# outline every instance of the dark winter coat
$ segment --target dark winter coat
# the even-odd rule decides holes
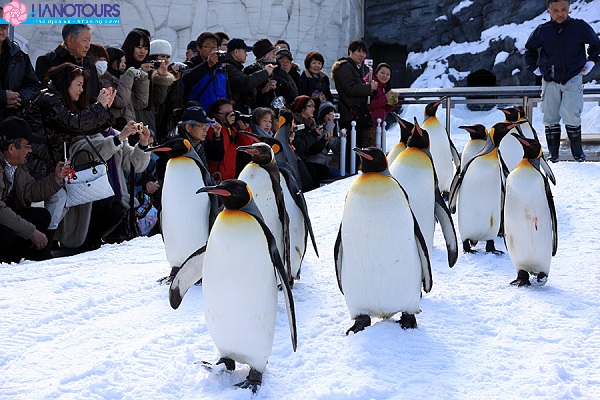
[[[600,39],[588,23],[582,20],[568,17],[561,25],[553,20],[540,25],[531,34],[525,45],[526,50],[525,57],[527,68],[531,73],[539,67],[542,75],[546,81],[552,81],[564,84],[580,73],[587,60],[584,46],[588,43],[588,54],[589,60],[598,63],[600,59]]]
[[[250,75],[245,74],[243,71],[243,65],[232,58],[231,54],[229,53],[226,60],[223,64],[225,68],[231,92],[231,100],[235,101],[234,109],[245,113],[249,113],[249,94],[251,94],[252,90],[267,82],[269,78],[268,72],[264,69],[257,71]]]
[[[305,70],[299,78],[298,85],[298,89],[299,95],[306,95],[310,97],[316,90],[323,93],[328,101],[333,102],[333,96],[330,89],[330,83],[329,79],[326,74],[320,71],[317,77],[313,76],[308,70]],[[317,107],[318,110],[318,104]]]
[[[355,62],[350,57],[345,57],[336,61],[332,68],[332,75],[340,100],[338,104],[341,125],[348,124],[351,120],[350,106],[351,107],[362,102],[366,102],[367,98],[371,93],[371,86],[363,81],[363,76]]]
[[[2,72],[0,83],[0,121],[10,116],[19,115],[22,111],[37,95],[40,89],[40,83],[34,70],[28,55],[22,51],[18,45],[7,38],[2,45],[2,64],[4,69]],[[21,109],[6,109],[6,90],[11,90],[20,94],[21,102]],[[8,60],[4,61],[7,56]]]
[[[87,108],[79,112],[74,112],[67,108],[62,97],[55,90],[51,84],[48,89],[43,89],[37,97],[24,112],[24,117],[35,134],[46,137],[46,144],[33,144],[33,150],[28,157],[28,165],[33,176],[37,179],[45,177],[53,172],[57,162],[64,159],[63,143],[67,143],[67,150],[75,142],[77,136],[96,134],[114,124],[111,112],[98,102],[92,104]]]
[[[88,56],[81,59],[76,59],[63,44],[60,45],[53,51],[39,57],[36,61],[36,73],[39,79],[42,83],[42,87],[46,87],[45,77],[49,69],[67,62],[69,62],[82,67],[89,72],[90,77],[87,81],[88,91],[91,103],[95,101],[100,91],[103,87],[99,79],[95,65]]]
[[[250,101],[250,105],[252,109],[259,107],[271,107],[271,104],[277,96],[283,96],[286,104],[291,105],[298,95],[298,90],[294,81],[282,68],[276,68],[268,80],[276,80],[277,85],[274,91],[272,90],[262,94],[262,89],[264,88],[268,81],[265,82],[252,91],[252,97]],[[249,75],[263,70],[262,64],[254,63],[244,69],[244,73]]]
[[[295,148],[298,155],[301,159],[306,160],[320,153],[324,149],[327,144],[327,140],[324,138],[324,134],[320,134],[316,132],[316,121],[312,118],[308,119],[297,113],[294,113],[294,123],[297,125],[304,124],[305,128],[301,130],[296,131],[293,141],[293,145]]]

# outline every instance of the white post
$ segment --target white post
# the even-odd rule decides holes
[[[387,122],[384,120],[382,123],[381,145],[382,151],[385,153],[387,153],[387,145],[386,140],[387,132],[386,128],[387,126]]]
[[[381,149],[382,141],[382,136],[381,138],[382,132],[381,124],[382,122],[381,118],[377,118],[376,123],[376,147]]]
[[[351,148],[350,155],[350,170],[349,172],[351,175],[356,173],[356,156],[353,150],[356,146],[356,125],[357,125],[356,121],[351,121],[351,126],[352,126],[350,134],[350,150]]]
[[[346,174],[346,155],[347,137],[346,133],[347,131],[346,129],[342,129],[340,132],[340,173],[343,178]]]

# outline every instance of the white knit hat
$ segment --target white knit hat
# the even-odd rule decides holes
[[[165,40],[158,39],[150,41],[150,46],[149,55],[166,55],[171,56],[172,54],[172,48],[169,42]]]

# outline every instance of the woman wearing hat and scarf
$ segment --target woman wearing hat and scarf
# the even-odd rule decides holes
[[[253,109],[257,107],[270,107],[274,109],[279,109],[284,105],[277,97],[283,97],[283,102],[288,105],[292,103],[298,94],[296,86],[291,77],[282,68],[275,68],[269,80],[264,84],[259,86],[253,91],[254,99],[249,102]],[[243,70],[247,75],[263,69],[267,65],[277,65],[276,55],[278,50],[268,39],[264,38],[256,42],[253,47],[253,52],[257,61]]]
[[[141,79],[141,76],[134,67],[126,69],[126,57],[124,51],[117,47],[108,47],[106,50],[109,57],[107,71],[99,77],[104,87],[111,87],[117,90],[117,94],[110,109],[113,116],[117,119],[116,124],[116,128],[122,128],[128,121],[135,120],[135,110],[146,107],[148,103],[149,91],[149,83],[148,79]]]

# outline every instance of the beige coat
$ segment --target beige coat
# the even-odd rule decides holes
[[[32,202],[44,201],[55,193],[61,188],[61,184],[57,183],[53,173],[42,180],[37,181],[30,175],[26,166],[20,166],[15,169],[14,181],[11,196],[13,196],[15,209],[26,209],[30,207]],[[0,153],[0,225],[4,225],[16,232],[16,235],[27,240],[31,238],[36,229],[35,225],[22,218],[14,212],[12,208],[8,207],[5,202],[9,195],[8,191],[9,183],[8,177],[5,173],[6,161],[3,155]]]
[[[139,148],[139,143],[132,147],[126,140],[118,146],[116,146],[112,137],[103,137],[102,134],[96,134],[88,137],[97,149],[105,161],[114,155],[118,171],[121,194],[121,205],[128,210],[130,198],[124,172],[130,170],[130,164],[133,164],[136,173],[144,171],[148,165],[152,154],[145,152]],[[91,215],[92,203],[86,203],[69,209],[59,226],[55,237],[67,247],[74,248],[81,246],[84,242],[88,231]],[[87,149],[94,153],[85,139],[82,139],[73,144],[71,149],[72,154],[81,149]],[[134,199],[135,205],[138,206],[137,199]]]

